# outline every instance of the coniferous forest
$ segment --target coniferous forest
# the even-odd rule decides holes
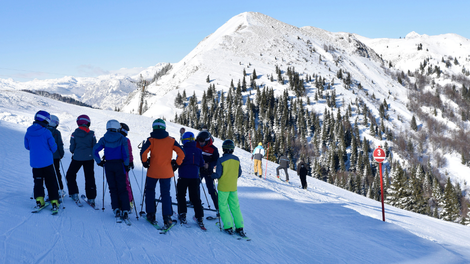
[[[194,94],[178,93],[174,105],[183,111],[174,117],[174,122],[197,129],[205,125],[213,136],[222,139],[232,139],[239,148],[250,151],[261,141],[267,152],[267,159],[275,162],[284,153],[290,160],[290,168],[295,170],[298,163],[302,160],[310,166],[308,175],[377,201],[381,200],[380,179],[377,164],[373,161],[372,152],[376,147],[371,139],[376,139],[384,144],[382,148],[387,152],[387,161],[383,167],[384,189],[385,202],[399,208],[470,226],[469,202],[465,199],[459,184],[453,185],[447,176],[438,170],[447,162],[437,147],[456,145],[470,141],[470,137],[447,127],[430,117],[440,111],[440,115],[450,115],[439,98],[440,94],[455,97],[462,110],[460,118],[454,114],[449,118],[468,120],[470,105],[468,88],[470,79],[460,76],[456,80],[462,84],[461,88],[436,86],[430,77],[436,71],[396,72],[387,72],[409,90],[410,103],[406,106],[426,125],[419,127],[415,115],[408,126],[410,131],[393,131],[388,127],[391,109],[386,99],[379,101],[374,95],[363,91],[361,84],[355,81],[350,73],[339,70],[334,78],[329,80],[319,75],[299,74],[292,66],[282,70],[276,66],[273,73],[267,75],[268,79],[285,87],[283,92],[276,91],[268,84],[258,85],[256,68],[249,74],[244,67],[238,80],[231,80],[228,91],[219,90],[207,75],[209,86],[200,99]],[[358,96],[355,100],[347,103],[337,98],[337,86],[342,86],[356,94],[361,93],[379,110],[379,116],[374,116],[367,103]],[[424,98],[427,105],[435,110],[425,114],[415,106]],[[466,155],[470,150],[462,147],[462,163],[468,165],[470,158]],[[426,85],[435,85],[435,94],[422,91]],[[313,104],[324,105],[324,112],[315,112]],[[446,138],[438,135],[444,130],[452,135]],[[396,154],[403,159],[394,159]],[[404,122],[398,114],[397,119]]]

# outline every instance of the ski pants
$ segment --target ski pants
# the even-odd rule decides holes
[[[58,182],[59,182],[59,189],[61,190],[65,189],[64,188],[62,180],[62,176],[60,170],[60,159],[54,159],[54,167]]]
[[[211,197],[214,205],[217,210],[218,208],[218,199],[214,183],[214,181],[211,176],[212,175],[202,175],[201,173],[201,181],[202,183],[202,178],[204,178],[206,183],[206,186]]]
[[[178,210],[178,214],[184,213],[185,214],[187,213],[186,194],[186,190],[189,189],[189,198],[191,202],[194,207],[195,217],[199,218],[204,216],[200,196],[200,188],[199,190],[200,182],[200,178],[179,178],[177,184],[177,194]]]
[[[156,185],[159,180],[160,182],[160,189],[162,209],[162,215],[165,220],[165,216],[172,216],[173,214],[172,203],[170,194],[171,182],[172,178],[160,179],[152,178],[147,176],[146,181],[145,195],[146,209],[147,214],[156,214],[155,193]]]
[[[286,177],[287,182],[289,179],[288,171],[286,167],[284,167],[278,166],[276,169],[277,176],[280,176],[279,172],[282,168],[284,170]]]
[[[306,174],[301,173],[299,176],[301,181],[301,184],[303,189],[307,189],[307,187]]]
[[[262,161],[260,160],[254,159],[254,171],[255,175],[257,172],[260,177],[263,173],[262,168]]]
[[[113,210],[117,208],[121,209],[123,211],[130,211],[130,203],[128,198],[128,194],[126,180],[126,174],[123,162],[122,160],[107,160],[104,166],[106,174],[106,178],[108,183],[111,200],[111,205]]]
[[[124,172],[126,173],[126,187],[128,194],[129,202],[135,201],[134,200],[131,187],[130,183],[129,174],[128,172]]]
[[[32,170],[34,181],[34,198],[41,197],[45,197],[44,186],[44,182],[48,191],[49,197],[51,201],[59,199],[58,190],[57,180],[54,171],[53,164],[42,168],[32,168]]]
[[[232,228],[234,223],[236,228],[244,228],[243,217],[240,208],[239,204],[238,195],[237,191],[228,192],[218,191],[219,198],[219,210],[221,219],[223,223],[223,229]]]
[[[88,199],[95,199],[97,195],[96,190],[95,178],[94,173],[94,160],[79,161],[72,159],[71,163],[66,174],[66,178],[69,192],[69,195],[78,194],[79,192],[78,186],[76,181],[77,173],[83,165],[83,167],[85,178],[85,187],[86,195]]]

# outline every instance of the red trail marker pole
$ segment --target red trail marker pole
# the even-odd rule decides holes
[[[385,221],[384,201],[383,179],[382,172],[382,163],[385,159],[386,155],[385,156],[385,152],[382,148],[381,150],[381,146],[379,146],[374,150],[373,155],[373,157],[375,161],[379,163],[380,178],[381,188],[381,193],[382,209],[382,213],[383,221]]]

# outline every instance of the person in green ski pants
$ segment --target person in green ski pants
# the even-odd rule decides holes
[[[229,234],[233,235],[233,224],[235,224],[235,232],[241,236],[245,236],[243,228],[244,227],[243,218],[240,208],[237,190],[237,180],[241,175],[242,171],[239,158],[233,154],[235,146],[232,140],[225,140],[222,145],[223,153],[224,153],[222,157],[217,160],[216,172],[212,174],[212,179],[218,179],[218,202],[221,220],[222,219],[224,231]]]

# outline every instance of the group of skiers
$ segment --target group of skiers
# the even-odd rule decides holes
[[[203,130],[195,137],[192,132],[180,131],[182,147],[166,130],[166,122],[157,118],[152,125],[153,130],[141,148],[140,155],[143,167],[147,168],[144,193],[147,220],[154,224],[156,220],[155,188],[159,181],[164,229],[174,224],[172,219],[173,211],[170,193],[171,181],[177,169],[179,177],[176,186],[179,220],[186,224],[187,205],[185,196],[188,189],[190,201],[194,207],[195,217],[199,226],[204,228],[203,221],[204,214],[199,191],[200,182],[204,179],[209,193],[223,223],[223,230],[232,235],[234,225],[236,234],[244,236],[244,225],[237,194],[237,181],[242,172],[239,159],[233,153],[235,146],[232,140],[225,140],[222,145],[223,155],[220,159],[218,149],[213,144],[213,139],[207,129]],[[134,167],[131,143],[127,136],[130,129],[126,124],[113,120],[107,121],[105,134],[97,143],[94,132],[90,130],[91,120],[87,115],[80,115],[76,121],[78,127],[72,134],[70,140],[70,149],[72,160],[66,174],[66,179],[69,196],[79,204],[78,189],[76,178],[77,172],[83,167],[85,178],[86,201],[94,207],[97,194],[94,173],[94,162],[104,168],[111,198],[111,205],[116,218],[127,219],[131,209],[135,204],[128,173]],[[35,114],[34,121],[25,134],[25,148],[30,151],[30,164],[32,168],[34,181],[34,194],[37,209],[46,206],[44,188],[45,183],[53,210],[58,210],[60,198],[65,196],[59,167],[64,156],[63,142],[58,128],[59,118],[41,110]],[[214,186],[214,179],[218,179],[217,192]],[[176,159],[172,159],[174,151],[177,155]],[[104,150],[103,158],[99,153]]]
[[[265,151],[263,147],[261,141],[257,147],[253,150],[251,159],[254,160],[254,172],[255,176],[259,176],[261,179],[263,174],[262,167],[262,160],[265,155]],[[288,175],[289,162],[290,162],[286,155],[281,155],[278,160],[279,165],[276,169],[276,175],[280,180],[280,170],[284,170],[286,177],[285,182],[289,182],[289,173]],[[308,171],[307,166],[304,161],[301,160],[297,166],[297,174],[300,178],[302,187],[302,189],[307,189],[307,183],[306,178]]]

